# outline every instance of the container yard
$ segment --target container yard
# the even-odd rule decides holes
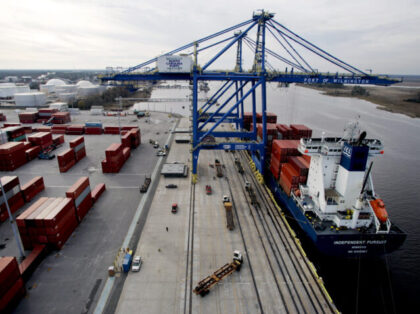
[[[247,155],[222,152],[208,152],[200,165],[201,176],[197,185],[192,185],[190,177],[160,176],[159,171],[164,163],[189,164],[188,143],[176,143],[171,132],[179,124],[181,129],[187,127],[188,119],[168,118],[167,114],[153,112],[148,122],[127,117],[121,140],[110,121],[116,122],[114,117],[97,117],[111,134],[73,135],[67,134],[57,135],[56,142],[61,144],[54,150],[58,161],[35,158],[12,172],[15,177],[2,177],[6,193],[16,187],[19,199],[11,195],[10,202],[27,257],[22,265],[27,295],[16,304],[15,313],[30,311],[49,313],[55,312],[51,307],[59,300],[61,310],[69,312],[85,311],[124,312],[134,311],[141,303],[144,310],[150,313],[188,311],[195,312],[211,299],[210,309],[222,308],[240,312],[253,307],[259,312],[282,311],[318,311],[335,312],[335,307],[294,238],[271,203],[270,197],[253,175]],[[190,293],[200,281],[228,261],[235,250],[239,250],[244,258],[240,277],[228,265],[216,272],[221,283],[209,283],[200,294],[207,295],[205,299]],[[5,222],[0,225],[1,239],[8,238],[1,254],[20,257],[9,224]],[[27,135],[39,146],[54,142],[51,133],[37,133]],[[277,220],[269,222],[264,215],[253,213],[256,204],[274,212]],[[140,273],[131,273],[129,265],[134,254],[142,257],[142,267]],[[167,156],[156,156],[156,148],[148,142],[164,143],[169,148]],[[84,114],[71,118],[76,125],[83,125],[90,116]],[[118,262],[118,258],[127,248],[133,253]],[[16,301],[23,296],[24,290],[16,287]],[[138,297],[132,298],[133,287],[137,291],[145,291]],[[292,250],[294,255],[286,259],[283,250]],[[261,237],[262,232],[273,237],[269,242]],[[110,265],[113,269],[113,278],[108,275]],[[32,125],[33,130],[38,130],[38,125]],[[65,161],[67,154],[72,161]],[[280,235],[278,227],[284,229]],[[13,120],[13,113],[7,115]]]

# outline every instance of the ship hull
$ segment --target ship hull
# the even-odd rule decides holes
[[[294,220],[307,237],[313,244],[320,253],[329,256],[333,256],[341,258],[371,258],[380,256],[394,251],[400,247],[406,238],[406,234],[394,225],[390,233],[386,234],[368,233],[370,232],[361,233],[357,231],[345,230],[327,230],[317,231],[302,211],[296,204],[293,199],[284,192],[271,174],[266,174],[266,182],[279,204],[284,209],[292,216]]]

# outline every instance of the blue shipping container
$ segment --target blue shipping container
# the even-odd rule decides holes
[[[132,255],[128,253],[126,253],[126,255],[124,257],[122,267],[123,265],[123,270],[124,272],[128,272],[130,270],[132,259]]]
[[[97,127],[102,128],[102,123],[100,122],[86,122],[85,125],[85,127]]]

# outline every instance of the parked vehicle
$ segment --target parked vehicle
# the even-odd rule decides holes
[[[140,269],[142,264],[142,260],[140,256],[135,256],[132,262],[132,266],[131,268],[133,272],[137,272],[141,270]]]
[[[171,208],[171,212],[175,214],[176,212],[177,214],[178,208],[178,207],[177,203],[173,203]]]

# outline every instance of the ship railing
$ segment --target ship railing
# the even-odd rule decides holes
[[[375,225],[376,229],[376,233],[381,234],[388,234],[390,231],[391,227],[391,223],[389,219],[388,218],[385,224],[385,228],[383,228],[383,224],[381,224],[375,214],[374,216]]]

